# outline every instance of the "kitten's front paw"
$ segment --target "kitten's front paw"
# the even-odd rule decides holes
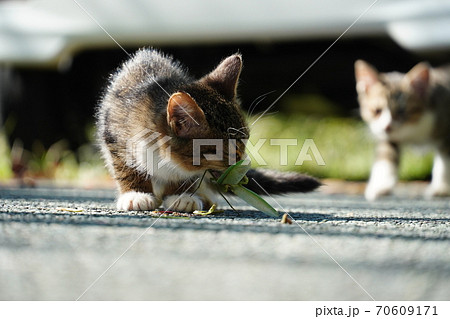
[[[392,190],[393,187],[388,187],[385,185],[374,185],[373,183],[369,183],[365,191],[365,198],[369,201],[374,201],[382,196],[385,196],[390,194]]]
[[[396,172],[396,168],[394,164],[389,161],[380,160],[374,163],[373,165],[369,182],[365,191],[365,198],[370,201],[373,201],[382,196],[390,194],[395,186],[397,181]]]
[[[430,199],[434,197],[443,197],[450,196],[450,185],[446,184],[442,184],[438,185],[434,184],[431,184],[427,189],[425,193],[425,197],[428,199]]]
[[[169,195],[164,200],[163,207],[168,210],[178,211],[191,212],[198,210],[203,210],[203,205],[202,201],[199,197],[195,196],[183,195]]]
[[[139,192],[131,191],[132,192],[127,192],[120,195],[117,202],[117,210],[121,211],[140,210],[153,210],[159,207],[161,201],[151,194]]]

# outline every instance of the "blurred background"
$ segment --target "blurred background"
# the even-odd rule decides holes
[[[300,170],[322,178],[361,181],[368,179],[373,155],[373,140],[365,124],[360,120],[356,98],[353,64],[356,59],[365,59],[382,71],[407,71],[418,62],[426,60],[435,65],[448,62],[450,50],[450,0],[392,0],[388,1],[360,0],[262,0],[258,1],[154,0],[29,0],[25,1],[0,1],[0,183],[32,186],[38,183],[54,183],[88,188],[113,186],[95,146],[94,109],[111,72],[140,46],[154,47],[172,55],[186,65],[192,74],[199,77],[210,71],[223,58],[235,52],[243,53],[244,67],[238,91],[251,123],[268,107],[351,25],[360,18],[326,53],[252,128],[252,141],[262,138],[280,138],[313,139],[327,165],[321,167],[314,161],[305,162],[303,166],[294,166],[302,144],[289,147],[288,165],[282,167],[279,162],[279,147],[266,144],[260,151],[269,166],[284,170]],[[430,177],[432,155],[425,150],[408,149],[401,162],[401,180],[424,180]]]

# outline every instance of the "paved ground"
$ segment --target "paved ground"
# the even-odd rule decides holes
[[[279,220],[266,217],[244,206],[242,202],[234,202],[243,212],[239,215],[231,211],[207,217],[193,217],[185,219],[156,218],[142,213],[117,214],[113,208],[114,191],[1,188],[0,196],[0,300],[75,300],[81,296],[82,300],[102,299],[127,300],[371,300],[371,296],[377,300],[450,300],[450,200],[425,201],[417,198],[391,197],[379,203],[369,204],[359,195],[336,195],[320,193],[276,198],[292,215],[298,224],[281,224]],[[81,208],[79,212],[63,211],[61,207]],[[98,277],[109,268],[97,282]]]

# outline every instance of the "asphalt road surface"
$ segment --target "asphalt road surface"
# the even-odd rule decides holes
[[[0,188],[0,300],[367,300],[450,300],[450,202],[447,198],[430,201],[404,196],[390,197],[372,204],[357,195],[333,195],[321,193],[298,195],[268,199],[279,210],[285,209],[296,220],[291,224],[282,224],[279,219],[266,217],[237,200],[233,201],[240,213],[229,210],[215,215],[170,218],[134,212],[119,213],[114,210],[114,191],[42,188],[30,189]]]

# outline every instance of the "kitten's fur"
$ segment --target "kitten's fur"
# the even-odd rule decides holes
[[[214,186],[210,184],[209,177],[205,178],[197,192],[191,196],[205,170],[210,169],[217,172],[216,177],[229,166],[229,158],[239,160],[245,158],[245,141],[250,133],[240,110],[239,102],[236,96],[236,89],[242,66],[242,60],[239,54],[232,55],[221,62],[215,70],[198,80],[191,78],[180,64],[169,57],[153,49],[142,49],[120,67],[113,76],[100,104],[97,114],[98,138],[106,165],[117,183],[120,194],[117,203],[118,210],[154,210],[162,204],[165,209],[188,212],[207,208],[213,203],[216,196]],[[252,178],[273,193],[296,191],[306,192],[314,189],[320,185],[318,181],[308,176],[297,174],[287,174],[277,175],[269,171],[251,170],[248,174],[250,178],[249,188],[260,193],[264,193]],[[223,159],[206,160],[204,154],[216,154],[215,146],[201,146],[200,165],[193,165],[193,139],[219,139],[223,141]],[[149,148],[155,151],[155,162],[166,161],[162,168],[150,170],[144,159],[146,152]],[[236,141],[235,151],[228,147],[232,140]],[[135,148],[135,152],[130,152],[130,145]]]
[[[450,66],[438,68],[433,68],[427,63],[419,63],[406,74],[396,72],[388,73],[380,73],[372,66],[359,59],[355,64],[355,72],[361,116],[367,123],[378,140],[376,151],[376,157],[365,194],[367,199],[372,200],[389,193],[394,187],[397,181],[397,175],[399,160],[399,147],[403,144],[431,144],[437,149],[432,173],[432,181],[427,191],[427,196],[450,196]]]

